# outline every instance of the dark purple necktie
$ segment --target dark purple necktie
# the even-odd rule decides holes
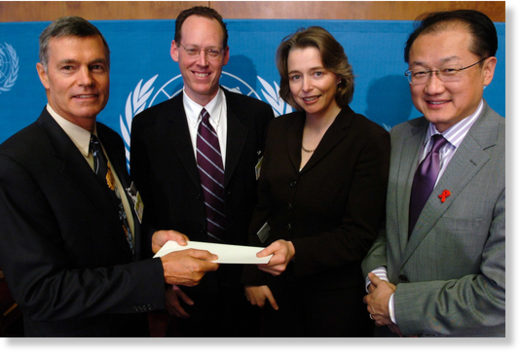
[[[197,162],[204,199],[206,214],[207,235],[213,239],[223,241],[225,237],[225,233],[226,217],[224,211],[224,171],[218,138],[216,133],[209,121],[209,113],[203,108],[200,115],[202,119],[199,125],[197,137]]]
[[[417,168],[413,181],[410,199],[409,214],[409,228],[408,234],[410,236],[421,212],[435,185],[440,169],[440,163],[439,152],[442,147],[447,141],[443,136],[439,134],[432,135],[432,148]]]

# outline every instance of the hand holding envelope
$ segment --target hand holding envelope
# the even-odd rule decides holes
[[[203,250],[209,252],[218,256],[218,259],[212,261],[217,263],[238,264],[267,264],[271,258],[272,254],[265,257],[257,257],[256,254],[264,249],[260,247],[241,246],[225,244],[191,241],[187,241],[185,245],[180,245],[176,242],[172,241],[167,241],[161,249],[156,253],[154,257],[161,257],[171,252],[189,249]]]
[[[180,252],[165,254],[160,258],[163,269],[165,282],[173,285],[196,286],[207,272],[218,270],[218,264],[213,262],[218,256],[207,251],[194,249],[187,249]],[[180,243],[185,246],[188,240],[187,235],[171,230],[161,230],[155,232],[152,237],[152,250],[156,251],[168,242]]]

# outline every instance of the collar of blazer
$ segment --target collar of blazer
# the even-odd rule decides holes
[[[313,167],[326,156],[335,146],[341,142],[348,133],[355,113],[348,107],[342,109],[334,121],[325,133],[322,138],[316,149],[309,160],[299,173],[304,173]],[[290,159],[294,169],[299,170],[301,158],[301,148],[305,118],[305,112],[295,112],[287,132],[287,146],[289,153]]]

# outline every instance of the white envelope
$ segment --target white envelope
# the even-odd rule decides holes
[[[153,257],[161,257],[171,252],[189,249],[193,249],[206,250],[218,256],[218,260],[213,261],[217,263],[238,264],[267,264],[273,255],[259,258],[255,255],[264,248],[258,247],[242,246],[234,245],[213,243],[192,241],[188,241],[186,246],[180,246],[176,241],[167,241],[159,251]]]

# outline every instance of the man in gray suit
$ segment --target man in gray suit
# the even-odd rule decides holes
[[[482,98],[484,88],[491,83],[496,65],[497,33],[492,21],[484,14],[471,9],[429,14],[410,36],[405,49],[405,60],[409,65],[408,76],[413,103],[425,116],[393,127],[391,134],[391,163],[387,199],[386,232],[382,232],[363,262],[363,271],[367,278],[368,294],[365,298],[370,317],[375,321],[381,336],[388,329],[395,334],[407,336],[505,336],[505,120],[492,110]]]

